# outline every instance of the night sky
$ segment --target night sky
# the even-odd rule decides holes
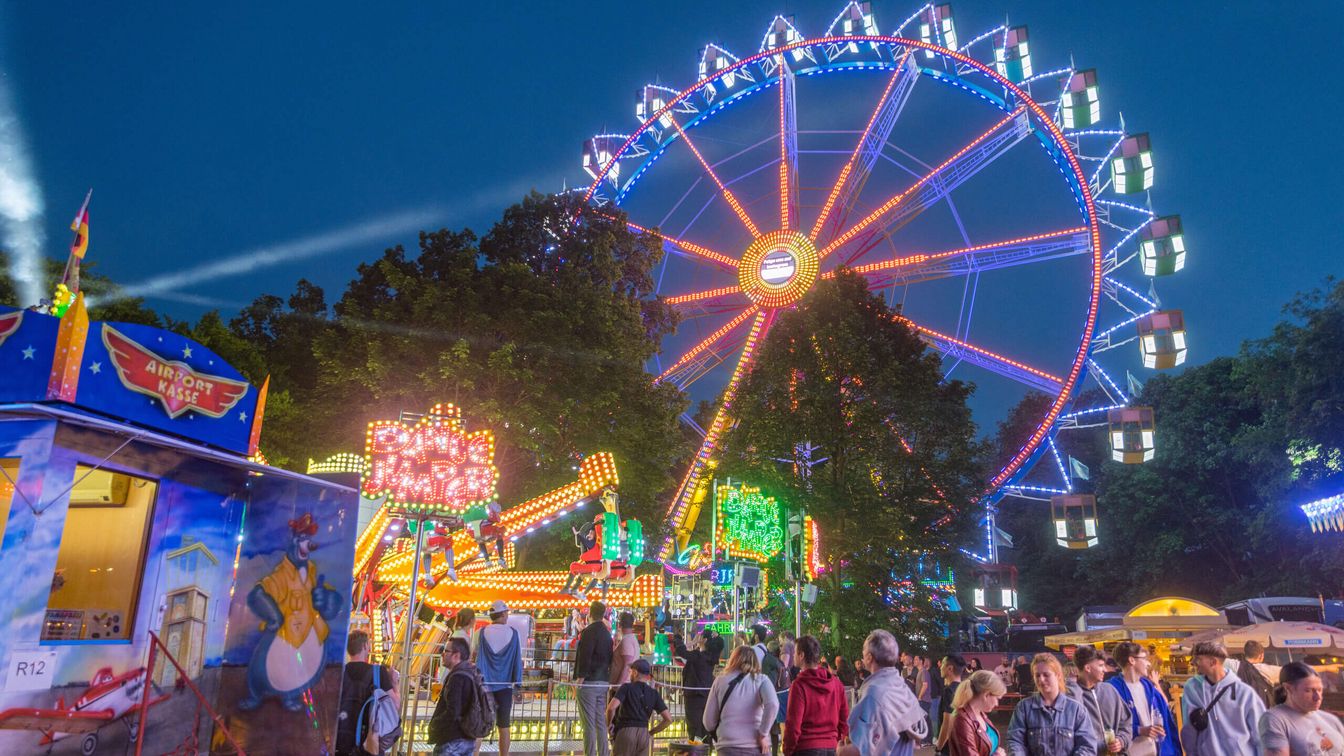
[[[150,298],[149,305],[191,319],[212,306],[230,313],[262,292],[287,294],[300,276],[319,282],[334,302],[361,262],[398,242],[414,247],[416,228],[469,226],[482,233],[524,191],[587,183],[579,165],[579,143],[598,130],[633,130],[632,96],[637,86],[656,79],[679,89],[694,80],[700,47],[713,40],[742,55],[753,52],[774,12],[793,13],[802,32],[819,36],[844,4],[787,2],[575,3],[329,3],[132,5],[46,1],[3,4],[0,66],[18,118],[43,203],[46,254],[64,258],[70,219],[89,186],[93,187],[90,259],[100,271],[127,285],[264,250],[297,260],[231,275],[219,271]],[[1242,340],[1265,335],[1292,294],[1344,273],[1340,252],[1344,153],[1338,136],[1338,54],[1344,4],[1311,1],[1278,6],[1217,2],[1064,2],[997,0],[953,3],[963,40],[1008,18],[1029,25],[1038,71],[1074,61],[1099,68],[1103,107],[1122,110],[1131,129],[1151,132],[1159,168],[1155,209],[1183,216],[1190,258],[1184,273],[1161,281],[1164,304],[1186,310],[1193,364],[1236,351]],[[883,1],[873,4],[881,29],[888,33],[917,6]]]

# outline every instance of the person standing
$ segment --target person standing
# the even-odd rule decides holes
[[[939,733],[936,728],[941,728],[942,708],[945,685],[940,664],[935,664],[931,657],[927,657],[926,661],[929,666],[930,695],[931,695],[929,718],[930,722],[930,732],[929,743],[936,742]]]
[[[940,721],[937,738],[935,740],[936,752],[945,756],[948,751],[947,744],[952,734],[952,719],[955,713],[953,704],[958,687],[961,683],[966,667],[965,659],[957,654],[948,654],[943,658],[940,669],[944,684],[943,694],[940,703]]]
[[[507,624],[509,608],[503,600],[495,600],[491,606],[490,615],[491,623],[478,632],[475,647],[475,662],[484,682],[485,690],[494,698],[495,710],[495,723],[498,729],[498,750],[500,756],[508,756],[511,742],[510,731],[514,689],[521,685],[523,668],[521,641],[517,630]]]
[[[481,683],[479,673],[470,660],[471,654],[470,647],[466,640],[454,637],[449,639],[444,655],[444,664],[449,671],[428,726],[428,742],[434,747],[433,756],[472,756],[477,746],[477,740],[463,732],[461,725],[476,700],[476,689]]]
[[[952,721],[953,732],[948,743],[950,756],[1007,756],[1001,744],[1001,736],[990,721],[990,714],[998,705],[1000,699],[1008,690],[997,674],[982,670],[972,674],[958,688],[958,693],[952,704],[957,714]]]
[[[687,733],[690,738],[697,741],[704,741],[709,728],[703,722],[709,690],[714,682],[714,668],[716,660],[705,648],[710,631],[706,629],[693,640],[693,648],[688,649],[680,635],[673,636],[674,653],[684,661],[683,676]]]
[[[722,659],[725,648],[725,642],[722,636],[715,631],[709,630],[707,627],[705,631],[709,633],[705,643],[705,650],[712,655],[714,666],[717,666]]]
[[[611,685],[621,685],[630,681],[630,667],[640,656],[639,641],[634,628],[634,615],[630,612],[620,612],[619,619],[620,637],[613,652],[613,661],[610,681]]]
[[[1183,727],[1180,736],[1184,750],[1192,756],[1259,756],[1261,749],[1258,734],[1259,721],[1265,710],[1264,703],[1254,690],[1228,671],[1224,664],[1227,658],[1225,647],[1219,642],[1199,642],[1192,649],[1193,664],[1202,679],[1201,684],[1187,685],[1182,698]],[[1199,716],[1194,715],[1195,710],[1201,711]]]
[[[746,647],[739,647],[730,659],[723,674],[714,680],[704,712],[704,727],[716,733],[715,750],[720,756],[760,756],[770,750],[769,734],[777,714],[779,703],[775,688],[766,676],[762,674],[754,653]]]
[[[1040,653],[1033,658],[1031,665],[1036,691],[1016,706],[1009,725],[1007,752],[1008,756],[1091,756],[1098,751],[1093,727],[1083,706],[1063,692],[1064,676],[1062,666],[1056,657],[1048,653]]]
[[[607,706],[606,720],[612,732],[612,756],[647,756],[650,752],[651,738],[671,724],[671,715],[665,703],[657,691],[647,683],[652,680],[652,670],[649,662],[643,659],[635,659],[628,669],[630,680],[620,685]],[[650,729],[650,720],[656,712],[661,719]]]
[[[338,756],[371,756],[356,740],[356,733],[368,733],[369,713],[364,710],[364,706],[375,690],[375,667],[378,671],[376,688],[389,692],[400,710],[400,698],[396,671],[386,665],[371,665],[368,660],[371,646],[368,633],[356,630],[349,633],[347,641],[348,660],[344,668],[339,707],[337,735],[335,751]]]
[[[941,671],[935,672],[931,669],[931,662],[929,656],[915,656],[915,663],[918,670],[916,678],[916,697],[921,708],[930,720],[930,729],[932,733],[933,699],[933,690],[932,677],[936,674],[941,678]]]
[[[1024,696],[1032,692],[1033,688],[1032,671],[1032,665],[1029,664],[1025,656],[1018,656],[1016,662],[1014,669],[1018,693]]]
[[[856,687],[857,683],[852,668],[846,661],[843,656],[837,654],[834,659],[834,667],[837,677],[839,677],[843,686],[849,688]]]
[[[1068,684],[1066,693],[1083,705],[1093,725],[1098,749],[1113,754],[1127,751],[1132,737],[1131,712],[1112,685],[1103,684],[1108,670],[1106,661],[1093,646],[1080,646],[1075,650],[1073,662],[1078,671],[1077,682]]]
[[[874,630],[865,638],[862,661],[871,674],[859,691],[855,704],[848,716],[847,723],[852,743],[843,747],[843,756],[913,756],[916,745],[928,737],[927,723],[915,697],[906,684],[897,666],[899,662],[898,644],[894,636],[885,630]]]
[[[1281,671],[1277,668],[1272,668],[1264,663],[1265,650],[1262,644],[1254,640],[1249,640],[1244,644],[1243,653],[1243,660],[1237,669],[1237,676],[1259,694],[1267,707],[1274,705],[1274,684],[1271,680],[1277,680]]]
[[[604,714],[607,704],[608,685],[611,671],[613,648],[612,636],[605,622],[606,606],[600,601],[592,601],[589,610],[589,624],[581,631],[577,645],[574,677],[578,687],[577,695],[586,756],[609,756],[609,744],[606,732]]]
[[[785,631],[780,634],[781,643],[780,645],[781,651],[780,655],[781,667],[786,673],[790,669],[795,666],[796,639],[793,633],[789,631]]]
[[[834,756],[840,740],[847,736],[849,710],[843,687],[838,678],[821,668],[822,657],[820,645],[815,637],[807,635],[798,639],[796,649],[802,669],[789,690],[783,740],[783,753],[787,756]]]
[[[1344,753],[1344,727],[1335,715],[1320,710],[1323,699],[1323,683],[1317,671],[1302,662],[1292,662],[1280,668],[1281,702],[1260,716],[1258,731],[1264,756],[1317,756],[1323,754],[1334,756]]]
[[[998,676],[1006,689],[1011,690],[1015,688],[1015,674],[1010,657],[1005,655],[994,671]]]
[[[1131,714],[1131,749],[1136,751],[1140,741],[1152,742],[1156,756],[1183,756],[1173,715],[1163,691],[1150,679],[1151,653],[1135,642],[1122,642],[1116,646],[1113,653],[1121,674],[1107,682],[1116,690]]]

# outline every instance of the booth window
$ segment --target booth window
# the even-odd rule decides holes
[[[143,579],[145,550],[157,488],[157,482],[81,465],[77,467],[51,588],[42,635],[42,641],[100,641],[129,639]]]
[[[18,480],[19,464],[19,459],[0,459],[0,505],[0,538],[2,538],[6,527],[13,499],[15,495],[15,484]]]

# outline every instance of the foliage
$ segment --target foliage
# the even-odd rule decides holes
[[[821,579],[821,599],[808,615],[813,631],[828,632],[831,646],[853,655],[865,634],[874,627],[891,627],[919,647],[941,635],[942,612],[934,609],[918,579],[921,566],[949,560],[974,524],[974,502],[983,479],[967,399],[972,387],[957,381],[943,382],[940,361],[853,273],[843,272],[818,284],[796,310],[779,313],[735,404],[738,424],[726,438],[720,473],[760,485],[763,491],[805,509],[819,523],[827,568]],[[795,476],[791,465],[796,445],[805,441],[821,447],[816,457],[826,457],[806,481]]]
[[[1050,546],[1044,507],[1006,499],[1001,525],[1014,534],[1023,608],[1050,615],[1069,616],[1086,604],[1131,604],[1158,595],[1183,595],[1219,604],[1257,595],[1312,595],[1335,592],[1344,578],[1343,534],[1312,534],[1297,504],[1344,489],[1339,461],[1344,443],[1344,284],[1330,282],[1325,289],[1299,296],[1284,309],[1287,317],[1268,338],[1247,343],[1239,356],[1219,358],[1175,375],[1164,374],[1151,379],[1135,402],[1155,407],[1157,455],[1146,465],[1093,464],[1090,459],[1106,459],[1104,432],[1067,436],[1070,452],[1091,465],[1098,500],[1100,545],[1081,554]],[[1001,446],[1009,445],[1016,427],[1001,429]]]

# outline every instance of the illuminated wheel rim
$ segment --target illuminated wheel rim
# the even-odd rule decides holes
[[[1024,474],[1042,453],[1061,414],[1068,410],[1087,368],[1097,322],[1105,260],[1091,180],[1054,116],[1024,89],[990,66],[958,51],[916,39],[878,35],[832,35],[784,44],[736,61],[669,97],[628,136],[596,175],[584,198],[600,206],[613,169],[639,150],[654,129],[666,132],[665,140],[653,147],[605,203],[621,207],[674,141],[684,142],[751,233],[751,241],[739,256],[720,253],[713,244],[660,233],[665,242],[679,252],[707,264],[736,268],[737,285],[667,298],[675,306],[741,296],[749,304],[660,372],[660,381],[697,360],[735,332],[744,338],[734,371],[724,385],[718,414],[705,431],[705,440],[668,510],[671,531],[679,529],[701,482],[703,469],[731,420],[731,405],[741,378],[753,360],[756,347],[779,309],[793,306],[820,278],[829,275],[826,265],[863,237],[862,220],[831,237],[819,236],[820,219],[810,231],[788,199],[790,180],[796,193],[799,180],[790,171],[785,123],[787,78],[842,68],[886,72],[896,84],[908,57],[931,56],[980,78],[982,83],[945,80],[1001,110],[1004,117],[990,130],[1014,128],[1023,121],[1058,167],[1077,207],[1078,221],[1069,227],[1005,241],[1020,247],[1066,237],[1076,242],[1076,254],[1089,257],[1085,304],[1078,316],[1077,341],[1066,370],[1052,373],[972,343],[911,323],[928,342],[941,341],[943,354],[952,352],[1021,373],[1024,381],[1053,397],[1026,443],[985,483],[988,497]],[[687,134],[709,118],[772,86],[778,88],[780,104],[779,218],[757,224],[734,195],[732,182],[723,182],[714,173],[713,165]],[[704,97],[707,87],[723,88],[723,82],[767,61],[788,62],[797,51],[823,52],[828,48],[858,45],[886,51],[879,61],[851,65],[829,61],[791,71],[778,64],[775,74],[716,102],[681,124],[683,106],[694,96]],[[914,255],[853,268],[866,275],[924,264],[937,255]],[[929,175],[950,166],[994,137],[989,131],[981,142],[968,145]],[[646,219],[630,217],[632,229],[654,233]],[[969,245],[956,254],[974,255],[997,245]],[[665,560],[670,556],[673,532],[669,532],[658,555]],[[834,189],[822,210],[822,221],[836,199]],[[917,67],[917,75],[938,78],[938,71]],[[847,163],[835,188],[845,182]],[[880,212],[887,204],[878,204],[868,215]],[[910,191],[924,191],[919,183]]]

